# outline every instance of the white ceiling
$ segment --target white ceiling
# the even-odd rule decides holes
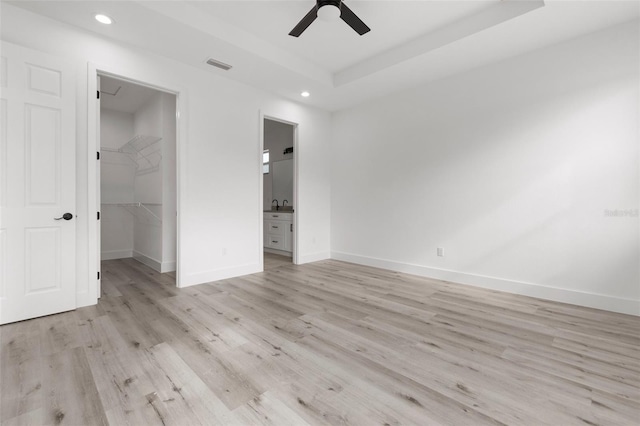
[[[328,22],[317,19],[298,39],[287,34],[311,8],[315,4],[314,0],[302,1],[206,1],[190,2],[191,5],[212,16],[216,17],[282,49],[301,57],[330,72],[337,72],[349,66],[393,48],[424,34],[486,9],[490,5],[499,4],[501,0],[451,1],[345,1],[354,12],[373,30],[362,37],[342,21]]]
[[[203,1],[9,1],[14,5],[136,46],[247,84],[264,89],[295,101],[331,110],[346,108],[370,99],[500,60],[638,18],[640,14],[640,2],[636,0],[613,1],[609,0],[480,0],[346,1],[349,7],[373,30],[361,37],[341,21],[330,23],[317,20],[297,39],[287,34],[313,6],[314,0]],[[96,12],[106,13],[115,19],[115,24],[105,28],[92,19]],[[234,66],[230,71],[223,71],[204,64],[209,56]],[[312,95],[304,100],[299,95],[302,90],[309,90]]]

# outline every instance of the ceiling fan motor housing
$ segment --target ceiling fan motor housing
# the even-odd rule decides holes
[[[318,10],[324,6],[331,5],[340,8],[341,0],[317,0],[317,8]]]
[[[330,21],[338,18],[343,20],[346,23],[360,35],[363,35],[371,30],[349,7],[340,0],[316,0],[316,4],[302,19],[288,35],[298,37],[319,17],[324,20]]]

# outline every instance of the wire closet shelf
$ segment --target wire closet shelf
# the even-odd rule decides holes
[[[122,146],[117,149],[101,147],[101,151],[106,152],[117,153],[126,155],[135,163],[136,171],[136,175],[144,175],[158,170],[162,159],[161,145],[157,143],[163,139],[161,137],[145,135],[136,135]]]
[[[159,206],[162,204],[156,203],[147,203],[135,202],[133,203],[102,203],[103,205],[120,207],[123,208],[135,216],[141,219],[150,219],[159,223],[162,223],[162,219],[147,206]]]

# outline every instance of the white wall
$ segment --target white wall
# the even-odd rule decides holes
[[[273,120],[265,119],[264,124],[264,149],[270,149],[270,172],[263,175],[264,182],[263,191],[264,192],[263,205],[263,210],[271,210],[273,198],[273,163],[284,160],[294,158],[293,153],[287,154],[283,154],[285,148],[293,147],[294,143],[294,127],[288,124],[279,122]],[[289,205],[293,205],[293,197],[288,197]],[[282,205],[283,200],[281,198],[278,205]]]
[[[120,203],[133,202],[134,163],[129,156],[104,150],[101,154],[101,203]],[[132,138],[134,134],[134,118],[132,114],[105,109],[101,109],[100,146],[114,150],[119,148]]]
[[[163,195],[161,216],[163,221],[162,226],[162,247],[161,272],[176,271],[177,241],[177,185],[176,166],[177,162],[176,153],[176,99],[174,95],[162,93],[162,161],[161,165],[162,177],[162,191]]]
[[[163,132],[162,93],[156,92],[141,108],[137,110],[134,116],[134,129],[135,135],[142,135],[163,138]],[[159,167],[156,171],[149,173],[136,176],[135,185],[135,201],[137,202],[162,204],[162,179]],[[143,150],[141,154],[152,154],[158,150],[162,150],[162,145],[163,141],[162,138],[159,142]],[[147,163],[143,160],[139,161],[141,169],[147,167]]]
[[[92,252],[96,243],[89,240],[95,207],[89,205],[89,164],[87,116],[87,70],[89,61],[100,70],[163,87],[180,89],[179,104],[184,106],[179,124],[180,236],[178,275],[181,285],[185,286],[259,271],[261,255],[260,234],[262,219],[260,196],[261,165],[259,112],[299,124],[299,189],[298,220],[300,261],[305,262],[329,257],[329,153],[330,117],[328,113],[278,98],[271,94],[189,66],[64,25],[3,3],[0,31],[3,40],[66,58],[76,66],[77,72],[78,215],[77,230],[78,299],[80,305],[96,303],[95,261]]]
[[[639,209],[639,62],[638,25],[636,21],[378,100],[334,115],[332,150],[331,239],[332,257],[459,282],[628,313],[640,314],[639,237],[638,217],[605,217],[605,210]],[[436,257],[436,247],[444,247],[444,257]]]
[[[134,223],[134,258],[161,272],[176,271],[176,203],[177,199],[176,182],[176,102],[175,95],[157,91],[135,114],[134,126],[136,135],[159,137],[160,141],[143,150],[141,154],[148,156],[152,161],[156,161],[158,153],[161,157],[158,168],[149,173],[137,174],[135,180],[135,201],[146,204]],[[146,213],[148,208],[156,217]],[[142,159],[141,167],[147,166]]]
[[[134,257],[142,262],[147,264],[157,270],[161,270],[163,245],[162,228],[163,181],[161,163],[160,161],[157,168],[148,173],[137,173],[134,182],[134,201],[146,204],[143,208],[139,208],[139,213],[134,220]],[[158,161],[157,156],[163,153],[164,136],[163,131],[163,101],[164,93],[156,92],[142,107],[135,112],[134,119],[135,134],[160,138],[160,141],[142,150],[138,156],[147,155],[151,162]],[[150,166],[145,160],[139,158],[139,172]],[[154,214],[147,214],[147,209]]]
[[[123,208],[111,205],[115,203],[128,203],[133,201],[134,170],[132,160],[126,155],[104,151],[101,154],[101,252],[101,258],[105,260],[131,257],[133,249],[133,216]],[[102,147],[113,149],[118,149],[134,136],[134,118],[133,114],[107,109],[101,109],[101,125],[100,130]]]
[[[101,126],[100,130],[101,140],[101,147],[116,149],[121,147],[134,136],[134,118],[133,114],[120,111],[111,110],[106,108],[101,108]]]

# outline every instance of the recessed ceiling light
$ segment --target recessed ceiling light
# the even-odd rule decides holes
[[[102,14],[97,14],[94,16],[97,21],[103,24],[109,25],[113,23],[113,21],[109,16]]]
[[[309,97],[310,95],[311,94],[307,91],[303,91],[301,94],[302,97]]]

